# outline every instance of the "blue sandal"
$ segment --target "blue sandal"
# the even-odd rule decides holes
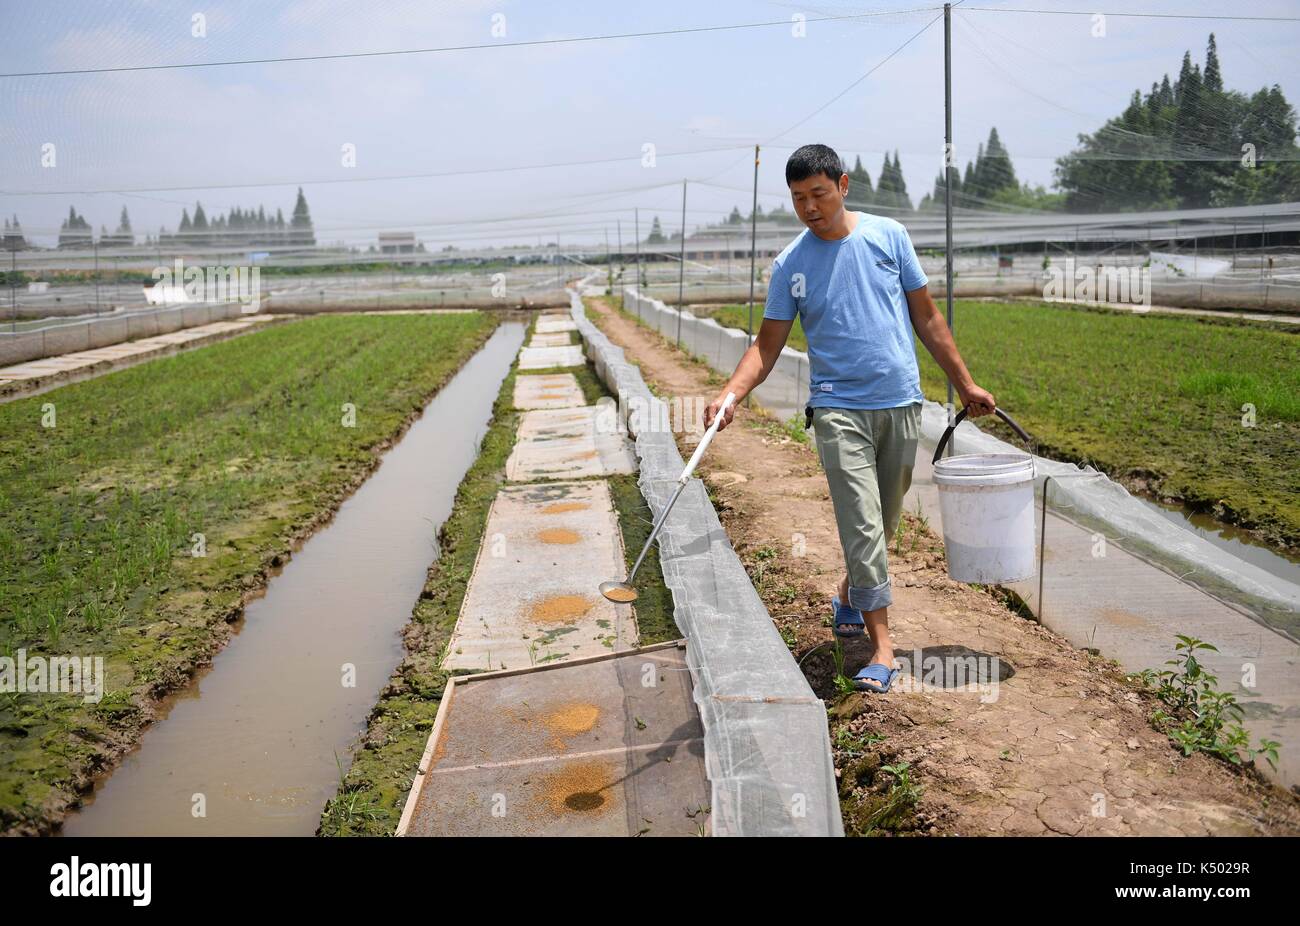
[[[901,671],[897,668],[891,668],[881,663],[873,663],[860,669],[853,679],[854,689],[884,694],[889,691],[894,680]]]
[[[833,608],[832,629],[835,636],[842,638],[857,638],[865,635],[865,620],[860,610],[847,605],[841,605],[838,596],[833,596]],[[840,629],[844,625],[848,626],[844,629]]]

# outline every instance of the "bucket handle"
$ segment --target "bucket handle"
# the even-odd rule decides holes
[[[963,408],[955,417],[951,425],[946,428],[936,448],[932,461],[932,465],[938,461],[942,454],[957,425],[967,416],[967,409]],[[1032,438],[1010,415],[1000,408],[995,408],[994,413],[1005,421],[1027,444],[1032,442]]]

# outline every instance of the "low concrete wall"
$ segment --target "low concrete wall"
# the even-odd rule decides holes
[[[11,334],[0,331],[0,367],[91,349],[207,324],[241,316],[241,306],[237,303],[216,303],[150,310],[146,312],[112,315],[72,324],[54,326],[36,331]]]

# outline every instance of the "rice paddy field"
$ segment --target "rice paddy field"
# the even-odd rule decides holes
[[[1089,463],[1133,488],[1178,501],[1253,531],[1264,542],[1292,553],[1300,549],[1300,470],[1295,461],[1300,439],[1300,338],[1293,332],[1265,326],[1198,318],[1101,311],[1057,304],[956,300],[954,325],[958,347],[973,375],[1038,440],[1040,453],[1062,460]],[[916,345],[926,398],[946,401],[946,378],[920,342]],[[742,304],[707,309],[719,323],[745,329],[748,309]],[[805,351],[806,338],[797,319],[787,343]],[[1000,422],[989,427],[1007,440],[1015,437]],[[762,312],[755,306],[755,330]]]
[[[149,699],[182,686],[225,640],[243,605],[302,538],[323,522],[365,477],[432,396],[493,333],[497,317],[471,312],[451,315],[333,316],[297,321],[0,405],[0,654],[15,657],[18,651],[102,656],[108,673],[103,698],[93,703],[74,693],[26,699],[18,693],[0,694],[0,831],[39,832],[46,817],[135,739],[149,719]]]

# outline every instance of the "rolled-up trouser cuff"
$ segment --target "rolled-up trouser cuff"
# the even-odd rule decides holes
[[[865,587],[849,586],[849,604],[855,608],[867,612],[890,606],[892,602],[891,580],[887,578],[885,582],[878,586],[872,587]]]

